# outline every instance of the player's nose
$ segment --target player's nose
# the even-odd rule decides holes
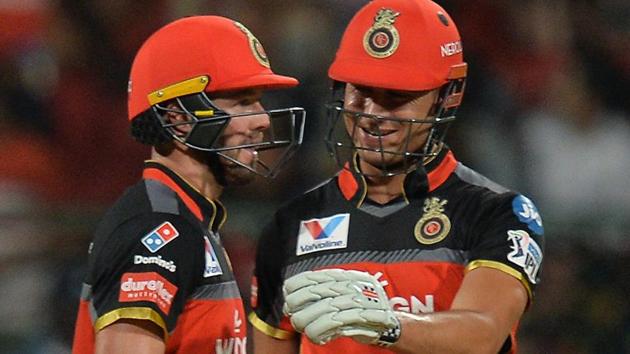
[[[264,111],[264,109],[261,104],[259,112],[261,113],[253,115],[249,117],[249,122],[248,126],[249,130],[259,132],[265,131],[265,130],[269,129],[271,123],[270,120],[271,119],[268,113]]]

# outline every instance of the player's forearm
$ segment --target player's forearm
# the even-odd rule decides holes
[[[160,330],[162,329],[148,321],[136,320],[121,320],[97,332],[95,340],[95,354],[111,354],[128,353],[130,348],[134,348],[133,352],[139,354],[163,354],[165,351],[165,343]]]
[[[480,313],[459,310],[417,315],[398,313],[402,329],[400,339],[389,349],[402,354],[422,353],[467,354],[496,354],[507,337],[510,333],[502,333],[490,317]]]
[[[297,354],[299,351],[299,342],[297,338],[292,338],[283,340],[274,338],[267,335],[256,329],[253,329],[253,346],[255,354],[265,354],[269,353],[278,354]]]

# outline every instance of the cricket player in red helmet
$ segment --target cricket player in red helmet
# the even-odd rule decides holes
[[[255,174],[274,176],[282,164],[301,143],[305,111],[301,108],[266,110],[260,103],[264,90],[294,87],[299,83],[295,78],[274,74],[261,43],[243,24],[230,19],[214,16],[194,16],[175,21],[161,28],[148,38],[139,50],[132,65],[128,90],[128,110],[133,136],[139,141],[152,146],[151,159],[145,162],[142,178],[124,193],[99,223],[89,250],[87,275],[84,281],[72,353],[139,353],[231,353],[245,354],[247,346],[247,331],[243,304],[228,256],[221,243],[220,230],[226,220],[227,212],[219,200],[224,188],[249,182]]]
[[[223,167],[234,165],[243,173],[245,169],[264,176],[273,177],[302,141],[305,112],[302,108],[294,108],[265,111],[261,106],[245,112],[233,113],[227,112],[213,102],[226,93],[247,89],[265,90],[291,87],[297,85],[297,79],[276,74],[271,71],[269,60],[260,42],[244,25],[233,21],[229,24],[215,17],[211,21],[200,17],[195,20],[184,20],[172,24],[159,31],[146,41],[136,56],[131,71],[128,90],[128,111],[134,137],[141,142],[155,146],[173,139],[194,150],[208,152],[212,162],[222,161],[215,166],[218,177],[223,178]],[[238,125],[259,114],[268,115],[269,127],[258,131],[259,135],[256,139],[238,144],[226,144],[226,129],[232,124]],[[238,150],[241,154],[249,149],[254,157],[251,163],[240,161],[236,156]],[[174,113],[182,114],[185,120],[174,122],[167,118]],[[199,21],[198,30],[190,30],[185,24]],[[265,153],[275,149],[273,153]]]
[[[328,106],[330,116],[327,145],[339,163],[344,163],[357,151],[374,169],[367,167],[361,170],[365,174],[395,175],[408,172],[439,152],[448,126],[455,118],[455,114],[462,100],[468,64],[463,62],[462,45],[457,28],[447,13],[436,4],[431,2],[397,1],[395,10],[390,7],[375,8],[376,4],[370,4],[370,10],[365,9],[356,16],[346,30],[334,61],[329,70],[329,75],[333,82],[333,100]],[[425,116],[395,117],[403,120],[381,115],[369,109],[357,109],[362,97],[355,97],[363,88],[373,88],[389,92],[397,92],[401,102],[419,92],[427,93],[422,97],[431,107]],[[392,139],[392,124],[400,124],[402,136]]]
[[[495,183],[459,162],[443,138],[462,100],[467,72],[460,36],[453,20],[442,7],[430,0],[371,0],[359,11],[348,25],[328,74],[333,81],[333,98],[329,108],[328,146],[342,168],[337,175],[280,208],[259,239],[250,318],[254,331],[255,353],[359,354],[375,353],[516,353],[516,327],[540,280],[544,240],[542,222],[536,207],[528,198]],[[282,257],[265,257],[273,250]]]

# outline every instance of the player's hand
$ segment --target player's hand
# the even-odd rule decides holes
[[[391,308],[386,294],[378,279],[368,273],[359,271],[334,269],[303,272],[286,280],[283,287],[285,302],[283,310],[286,315],[290,317],[291,323],[298,332],[302,332],[315,343],[324,344],[331,340],[341,336],[350,337],[363,343],[388,345],[396,341],[400,334],[400,324]]]

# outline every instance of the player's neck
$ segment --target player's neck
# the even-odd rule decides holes
[[[374,202],[381,204],[385,204],[402,195],[403,191],[403,184],[406,175],[403,174],[386,177],[387,176],[366,176],[367,188],[367,197]]]
[[[223,187],[217,182],[216,178],[206,163],[200,158],[195,158],[196,153],[192,153],[186,148],[180,148],[176,147],[166,155],[162,155],[153,149],[151,159],[164,165],[174,171],[201,194],[208,199],[213,200],[218,200],[222,193]]]

